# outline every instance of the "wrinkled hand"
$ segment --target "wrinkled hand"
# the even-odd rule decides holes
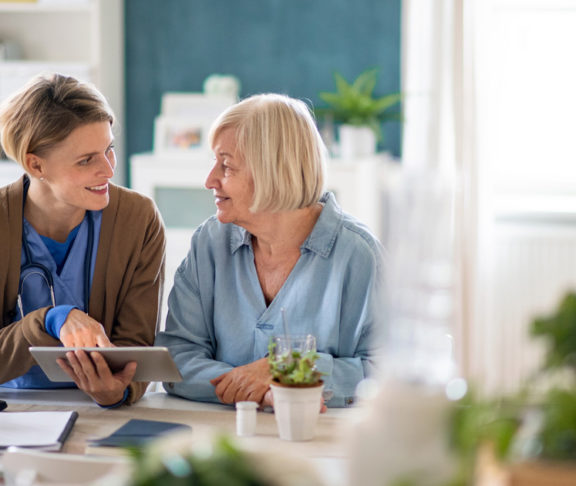
[[[73,309],[69,314],[65,322],[60,331],[60,341],[67,347],[108,347],[113,346],[105,333],[103,326],[98,322],[85,313],[77,309]]]
[[[266,407],[272,407],[272,409],[274,405],[273,400],[273,394],[271,389],[269,389],[265,394],[261,402],[260,403],[260,409],[262,409]],[[327,411],[327,407],[325,404],[324,398],[322,396],[320,404],[320,413],[324,413]]]
[[[113,374],[105,360],[99,352],[92,352],[89,354],[82,350],[66,352],[66,359],[58,359],[57,361],[60,367],[73,379],[77,386],[87,394],[95,401],[103,406],[112,405],[120,401],[123,397],[125,391],[132,379],[136,371],[137,363],[133,362],[128,363],[121,371]]]
[[[220,401],[227,404],[232,404],[239,401],[254,401],[260,403],[269,387],[271,379],[267,357],[254,362],[238,367],[211,380],[211,384],[215,387],[215,393]]]

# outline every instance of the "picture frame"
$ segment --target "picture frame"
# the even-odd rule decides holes
[[[208,148],[206,138],[209,127],[205,120],[188,117],[171,117],[162,115],[155,118],[154,147],[154,151],[158,153],[168,153],[172,154],[185,153],[192,151],[206,150]]]
[[[161,114],[155,120],[154,143],[154,152],[158,153],[176,155],[188,155],[193,152],[204,152],[209,153],[211,149],[208,140],[208,133],[212,124],[221,112],[233,104],[234,100],[228,97],[209,96],[199,93],[167,93],[163,96]]]

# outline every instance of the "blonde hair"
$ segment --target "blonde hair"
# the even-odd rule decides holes
[[[304,102],[279,94],[260,94],[249,97],[224,111],[213,124],[209,136],[211,146],[224,129],[235,129],[236,149],[244,158],[254,180],[254,198],[251,211],[270,211],[274,212],[308,207],[319,201],[324,189],[326,150],[310,110]]]
[[[0,106],[0,142],[7,156],[24,166],[26,154],[31,153],[41,156],[63,140],[77,127],[90,123],[107,121],[112,125],[114,121],[114,115],[106,100],[92,85],[80,82],[72,77],[57,74],[37,75],[21,89],[6,100]]]

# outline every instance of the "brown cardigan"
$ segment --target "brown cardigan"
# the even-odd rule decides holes
[[[110,203],[103,211],[102,224],[90,297],[89,315],[102,324],[112,343],[118,346],[136,346],[153,345],[160,316],[160,307],[164,277],[165,243],[164,225],[156,207],[150,199],[133,191],[110,184]],[[23,374],[35,363],[28,350],[28,346],[56,346],[60,342],[45,332],[44,319],[49,307],[42,308],[29,313],[20,321],[11,323],[16,306],[20,272],[22,227],[22,210],[23,178],[13,184],[0,188],[0,384]],[[131,383],[128,403],[132,403],[142,397],[148,383]]]

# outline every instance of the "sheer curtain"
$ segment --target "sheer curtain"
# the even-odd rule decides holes
[[[475,281],[477,199],[475,189],[476,131],[474,107],[473,57],[469,55],[473,40],[468,25],[468,7],[463,0],[403,0],[403,63],[404,123],[401,178],[390,190],[389,226],[387,247],[390,258],[386,267],[387,285],[384,327],[383,373],[377,385],[358,386],[362,415],[348,441],[350,448],[350,484],[388,484],[406,477],[429,484],[443,484],[448,481],[453,465],[444,440],[448,399],[459,399],[465,391],[465,384],[457,375],[469,376],[473,364],[469,315],[474,315],[475,295],[470,283]]]
[[[468,238],[476,231],[474,238],[465,248],[475,245],[473,280],[468,279],[468,289],[474,281],[469,317],[465,320],[469,370],[487,392],[516,391],[541,363],[544,343],[530,336],[530,325],[534,317],[551,315],[565,292],[576,287],[576,174],[574,134],[576,127],[576,65],[571,62],[576,35],[576,0],[464,0],[464,6],[473,5],[472,25],[476,32],[472,57],[464,54],[464,60],[473,59],[475,68],[472,98],[476,100],[475,110],[464,110],[465,117],[473,114],[475,129],[475,143],[463,146],[462,169],[470,179],[471,193],[475,193],[475,212],[467,208],[466,216],[476,216],[475,227],[463,235]],[[465,155],[470,146],[474,148],[472,156]],[[463,141],[469,129],[464,122]],[[464,92],[463,100],[471,99]]]
[[[403,0],[403,91],[405,95],[405,120],[403,142],[403,166],[406,173],[419,173],[436,181],[441,180],[445,199],[450,204],[451,216],[449,225],[439,226],[436,216],[430,213],[430,226],[420,233],[424,242],[430,238],[430,233],[449,232],[450,240],[445,240],[452,267],[452,284],[453,304],[450,333],[454,336],[454,355],[462,374],[472,376],[484,366],[480,359],[482,339],[476,335],[479,300],[476,286],[480,279],[479,226],[482,220],[478,195],[479,180],[482,176],[477,166],[478,154],[477,94],[475,83],[478,59],[475,36],[478,14],[475,2],[463,0]]]
[[[453,291],[456,308],[451,320],[457,360],[462,372],[485,392],[515,391],[540,364],[544,344],[530,337],[529,327],[534,317],[552,314],[564,292],[576,289],[576,173],[574,136],[576,124],[576,65],[571,61],[576,34],[576,0],[403,0],[403,86],[406,114],[403,145],[404,170],[437,175],[447,182],[452,199],[453,217],[451,253],[455,277]],[[424,242],[443,229],[432,223],[420,234]]]

